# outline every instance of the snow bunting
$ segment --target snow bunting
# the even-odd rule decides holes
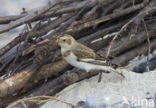
[[[66,34],[63,36],[58,38],[56,42],[61,48],[61,53],[66,62],[67,62],[71,65],[80,69],[83,69],[87,71],[85,72],[88,72],[92,70],[103,70],[109,72],[115,72],[119,74],[115,69],[117,66],[117,65],[112,64],[110,61],[100,56],[93,51],[95,50],[93,50],[76,41],[71,35]]]

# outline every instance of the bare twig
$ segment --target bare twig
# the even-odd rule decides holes
[[[79,10],[79,9],[83,8],[86,2],[87,1],[83,1],[79,3],[78,2],[75,6],[75,2],[73,5],[68,6],[68,5],[64,7],[59,7],[53,8],[44,14],[41,15],[34,19],[30,20],[31,21],[41,20],[41,19],[53,17],[57,16],[61,16],[62,14],[71,13],[72,13]],[[24,17],[30,13],[34,13],[38,11],[40,9],[35,9],[31,10],[26,13],[19,15],[4,16],[0,16],[0,24],[6,24],[12,21],[18,20],[20,18]],[[90,8],[90,7],[95,5],[95,2],[90,2],[87,6],[86,8]],[[75,0],[70,0],[71,2]]]
[[[134,9],[134,7],[132,7],[122,10],[122,12],[118,13],[113,13],[106,16],[104,16],[100,18],[90,21],[86,22],[83,24],[79,25],[75,27],[70,28],[69,27],[68,32],[78,32],[82,30],[83,29],[94,26],[94,25],[105,22],[117,17],[130,13],[135,11],[144,7],[144,4],[138,4],[140,5],[136,5]]]
[[[17,101],[16,101],[13,103],[7,106],[6,108],[11,108],[15,107],[20,104],[21,104],[26,108],[28,108],[28,105],[27,107],[25,103],[28,102],[32,102],[38,104],[42,104],[52,100],[55,100],[68,105],[72,106],[72,108],[74,108],[75,104],[74,106],[73,104],[66,101],[58,98],[59,97],[45,96],[37,96],[33,97],[30,97],[21,99]]]
[[[69,14],[71,15],[66,15],[60,18],[56,19],[53,21],[52,21],[48,24],[42,25],[38,31],[38,29],[34,27],[34,29],[33,29],[29,32],[27,32],[23,34],[21,34],[18,36],[12,41],[6,45],[2,48],[0,50],[0,56],[7,52],[8,51],[19,43],[25,40],[27,36],[30,38],[38,37],[43,35],[47,33],[49,33],[47,32],[55,28],[61,24],[65,21],[67,20],[75,14]]]
[[[109,56],[112,45],[114,41],[118,36],[120,34],[125,30],[126,30],[126,29],[128,26],[130,24],[139,17],[144,16],[148,14],[149,14],[150,11],[153,11],[154,8],[145,8],[148,10],[144,10],[142,11],[134,17],[120,29],[120,30],[114,37],[110,43],[109,47],[108,48],[107,55],[106,53],[106,58]],[[140,20],[141,20],[141,19],[140,18]]]
[[[147,27],[145,23],[144,19],[142,20],[143,22],[146,34],[147,39],[148,53],[147,58],[147,62],[146,71],[149,72],[150,71],[149,68],[149,62],[151,49],[150,46],[150,37],[148,32]]]
[[[37,18],[38,17],[49,10],[50,9],[60,3],[62,3],[66,1],[66,0],[61,1],[63,0],[57,0],[52,3],[47,3],[49,4],[38,11],[34,13],[31,13],[22,18],[19,19],[8,24],[1,27],[0,28],[0,33],[6,32],[7,31],[11,29],[16,27],[25,23],[27,23],[33,19]]]

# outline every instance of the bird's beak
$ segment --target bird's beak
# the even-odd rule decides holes
[[[57,38],[56,43],[58,46],[59,44],[59,38]]]

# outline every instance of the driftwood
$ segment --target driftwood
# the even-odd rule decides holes
[[[91,77],[99,73],[96,71],[89,73],[87,73],[72,67],[61,58],[60,51],[56,43],[57,36],[61,36],[66,33],[70,34],[79,42],[84,44],[93,49],[98,53],[104,57],[108,57],[112,62],[121,66],[125,66],[134,58],[143,54],[148,55],[149,48],[146,43],[147,39],[147,33],[149,38],[150,44],[150,48],[151,52],[156,49],[155,44],[156,39],[155,35],[156,29],[156,24],[155,20],[156,12],[156,5],[155,0],[122,0],[122,2],[118,0],[92,0],[94,1],[87,0],[83,1],[84,0],[56,0],[50,4],[49,2],[46,6],[31,10],[23,9],[23,11],[20,15],[8,16],[0,16],[0,24],[7,24],[0,27],[0,33],[6,32],[21,25],[27,26],[31,29],[20,33],[16,38],[2,48],[0,50],[0,107],[3,107],[16,100],[23,97],[26,97],[42,95],[54,95],[69,85],[81,80]],[[31,107],[35,107],[37,106],[28,102],[27,106]],[[38,21],[33,27],[30,23]],[[146,25],[146,28],[143,26]]]
[[[47,83],[47,84],[42,86],[42,87],[38,89],[38,92],[35,91],[28,95],[28,97],[31,96],[37,96],[41,94],[46,95],[54,95],[59,91],[68,86],[78,81],[80,81],[87,78],[94,76],[98,74],[98,71],[94,71],[89,73],[80,71],[78,69],[74,69],[70,71],[70,74],[69,72],[65,73],[64,74],[60,76],[56,79]],[[28,104],[28,106],[34,108],[32,107],[36,107],[36,105],[34,104]]]

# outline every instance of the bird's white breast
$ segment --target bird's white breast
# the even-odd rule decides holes
[[[64,57],[65,60],[71,65],[78,68],[86,70],[87,72],[91,70],[93,68],[92,64],[90,64],[78,61],[77,55],[76,57],[72,51],[67,57]],[[65,53],[67,51],[65,49],[61,48],[61,53]]]
[[[64,59],[68,62],[68,63],[78,68],[86,70],[87,72],[91,70],[92,66],[92,65],[87,63],[78,61],[76,56],[72,53],[70,53],[70,55]]]

